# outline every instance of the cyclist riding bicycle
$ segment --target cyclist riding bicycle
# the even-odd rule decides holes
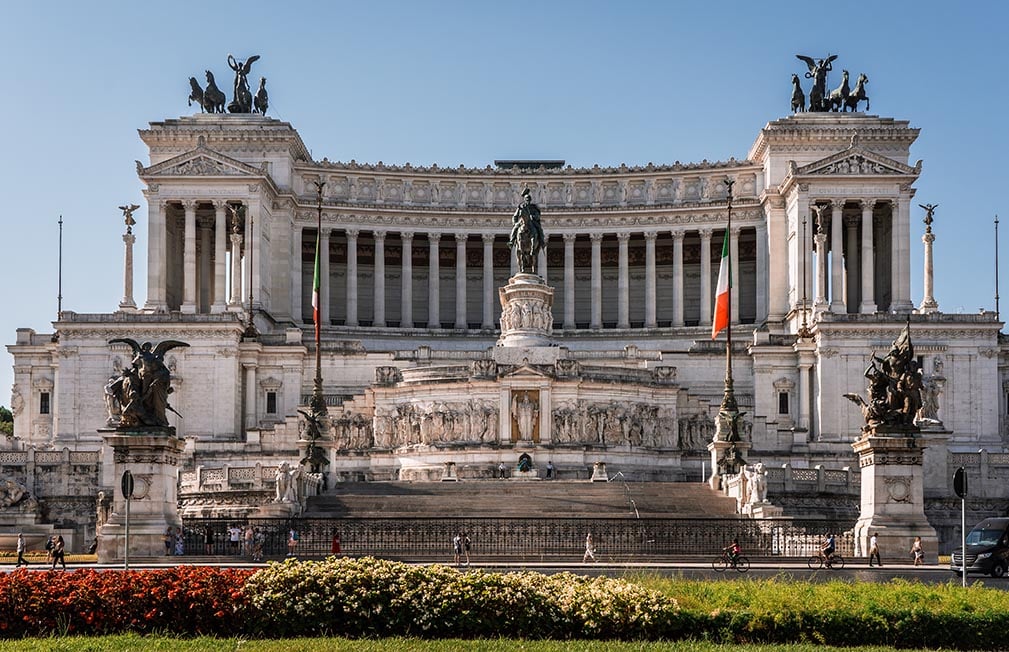
[[[835,551],[835,539],[833,533],[828,533],[824,542],[821,546],[821,557],[823,558],[825,565],[830,566],[830,557]]]
[[[727,553],[728,557],[734,566],[736,564],[741,553],[741,548],[736,538],[734,538],[730,544],[730,545],[723,548],[723,553]]]

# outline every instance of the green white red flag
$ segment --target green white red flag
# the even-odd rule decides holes
[[[315,338],[317,345],[320,340],[320,285],[321,281],[320,266],[321,231],[317,236],[314,270],[313,291],[312,295],[313,317],[315,328]]]
[[[716,338],[718,333],[729,325],[729,308],[731,281],[729,250],[729,234],[727,229],[724,238],[716,291],[714,319],[712,325],[712,339]]]

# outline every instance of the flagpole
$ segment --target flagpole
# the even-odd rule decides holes
[[[734,394],[734,383],[732,375],[732,285],[732,269],[731,248],[730,246],[727,265],[728,275],[726,338],[726,368],[724,393],[720,411],[731,424],[727,439],[731,441],[739,441],[737,424],[738,408]],[[724,182],[727,192],[727,216],[726,239],[731,238],[731,221],[734,179],[726,178]]]
[[[316,366],[311,407],[314,416],[325,415],[326,409],[322,391],[321,358],[321,310],[314,310],[316,361]],[[316,263],[315,275],[317,275],[319,263],[322,227],[322,207],[323,189],[325,181],[320,180],[315,182],[317,190],[317,230]],[[322,300],[319,296],[318,301],[320,308]]]
[[[996,321],[1000,321],[999,300],[999,265],[998,254],[999,250],[998,245],[998,223],[999,225],[998,215],[996,214],[994,219],[995,241],[995,305]]]

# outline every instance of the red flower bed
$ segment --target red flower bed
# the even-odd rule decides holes
[[[169,632],[182,635],[233,635],[241,632],[247,604],[242,588],[246,580],[255,571],[198,567],[178,567],[173,569],[130,571],[106,570],[79,570],[59,573],[18,570],[0,576],[0,639],[43,635],[54,632],[64,634],[105,634],[127,632]]]

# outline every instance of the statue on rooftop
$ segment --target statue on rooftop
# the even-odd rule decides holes
[[[251,65],[261,57],[257,55],[250,57],[245,62],[234,59],[233,55],[228,54],[228,65],[235,73],[233,101],[228,106],[228,111],[232,113],[251,113],[253,108],[253,98],[247,77],[251,70]]]
[[[818,112],[830,111],[830,106],[826,89],[826,73],[833,69],[831,63],[836,59],[838,55],[830,55],[824,59],[815,60],[810,57],[802,55],[795,56],[806,64],[809,70],[805,73],[805,78],[814,80],[809,95],[809,111]]]

